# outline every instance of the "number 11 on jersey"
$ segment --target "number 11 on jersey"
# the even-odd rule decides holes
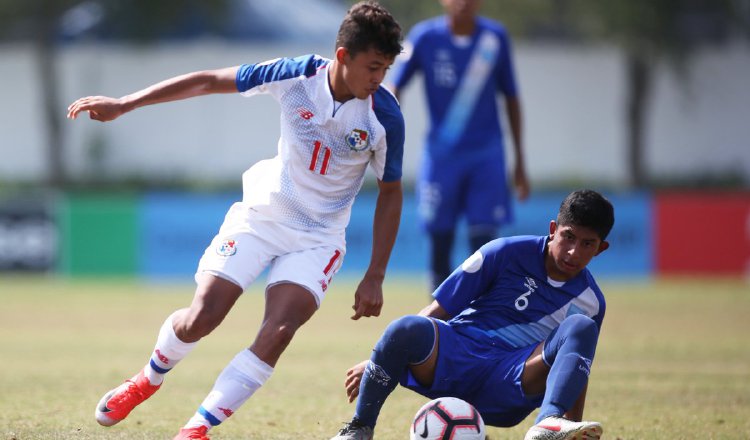
[[[328,168],[330,158],[331,154],[331,148],[322,146],[321,141],[315,141],[314,148],[309,168],[310,171],[314,172],[318,172],[322,175],[326,175]],[[318,162],[322,154],[322,158],[319,171],[317,170]]]

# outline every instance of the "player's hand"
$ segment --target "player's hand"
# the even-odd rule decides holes
[[[360,283],[355,294],[353,309],[355,313],[350,319],[357,320],[362,317],[366,317],[379,316],[383,304],[382,279],[377,279],[366,276]]]
[[[349,403],[353,402],[357,397],[359,393],[359,388],[361,381],[363,375],[367,364],[369,361],[368,359],[357,364],[349,369],[346,374],[345,386],[347,395],[348,397]]]
[[[78,99],[69,106],[67,116],[70,119],[75,119],[82,112],[88,112],[90,119],[96,120],[104,122],[113,120],[125,113],[123,105],[120,99],[103,96],[89,96]]]
[[[516,190],[517,196],[520,201],[523,201],[527,199],[530,193],[530,186],[526,175],[525,168],[521,164],[517,164],[514,171],[514,183]]]

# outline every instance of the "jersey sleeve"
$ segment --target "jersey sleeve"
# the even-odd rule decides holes
[[[484,245],[466,260],[439,286],[433,294],[434,298],[452,317],[456,316],[469,306],[471,302],[489,290],[489,289],[505,268],[506,264],[504,251],[507,244],[506,240],[501,238],[492,241]]]
[[[514,97],[518,96],[518,89],[515,76],[515,69],[513,61],[512,45],[508,34],[503,30],[499,35],[501,43],[501,48],[500,59],[498,64],[497,85],[498,89],[507,97]]]
[[[604,296],[600,288],[594,279],[593,275],[589,272],[587,272],[587,278],[589,284],[596,293],[596,295],[599,305],[598,311],[596,315],[591,318],[596,322],[600,332],[605,314],[606,308],[606,301]]]
[[[319,69],[327,64],[328,60],[317,55],[306,55],[294,58],[279,58],[255,64],[244,64],[239,67],[236,77],[236,85],[239,92],[244,96],[250,96],[262,93],[268,93],[275,95],[280,89],[279,85],[285,80],[296,78],[301,76],[308,77],[315,75]]]
[[[386,147],[385,154],[376,154],[370,164],[371,167],[381,181],[388,182],[399,181],[402,176],[402,170],[405,136],[405,126],[404,119],[396,99],[385,87],[380,87],[373,97],[373,103],[375,115],[385,130]]]
[[[597,324],[600,331],[602,327],[603,321],[605,314],[606,308],[606,304],[603,300],[600,303],[600,308],[598,314],[593,318],[594,320]]]
[[[370,162],[370,166],[378,178],[384,182],[394,182],[401,179],[404,157],[404,141],[405,137],[404,118],[395,96],[386,88],[381,86],[372,97],[373,101],[373,109],[376,117],[385,130],[385,148],[379,148]]]

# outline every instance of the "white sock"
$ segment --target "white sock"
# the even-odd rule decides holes
[[[202,425],[210,428],[219,424],[229,417],[264,384],[271,375],[274,369],[256,356],[250,349],[245,349],[234,357],[218,377],[213,388],[202,403],[198,410],[185,426],[185,428],[197,427]]]
[[[163,381],[164,375],[172,369],[178,362],[189,354],[198,342],[186,343],[180,340],[175,333],[173,327],[173,313],[165,321],[161,328],[153,351],[149,362],[144,369],[144,374],[152,385],[160,385]]]

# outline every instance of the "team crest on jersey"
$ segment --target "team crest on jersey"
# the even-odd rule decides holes
[[[350,133],[346,138],[347,143],[352,150],[357,151],[362,151],[366,149],[369,145],[369,135],[367,131],[358,129],[353,129]]]
[[[217,254],[221,256],[228,257],[234,255],[237,251],[236,241],[231,239],[223,240],[216,249]]]

